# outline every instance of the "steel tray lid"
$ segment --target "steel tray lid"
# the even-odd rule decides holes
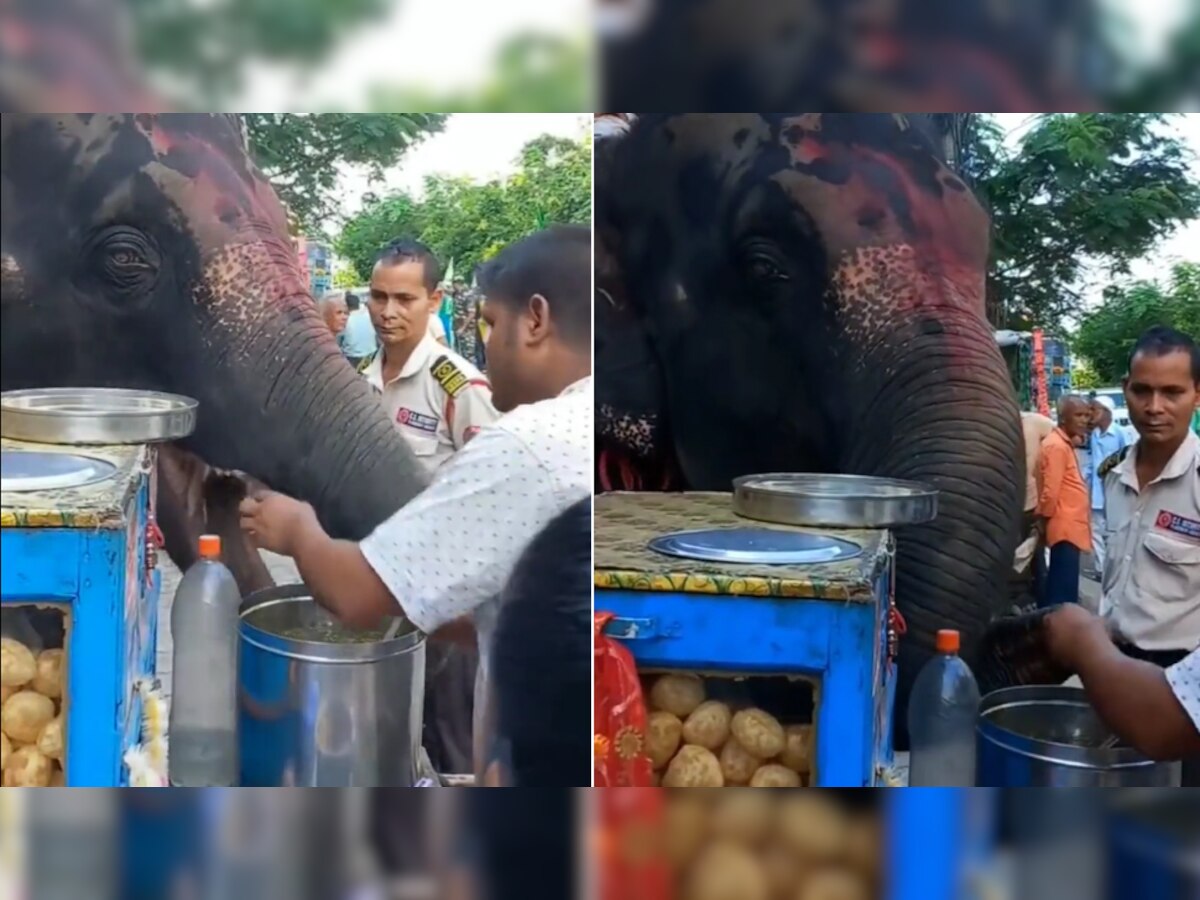
[[[56,452],[5,450],[0,453],[0,490],[15,492],[70,489],[98,483],[113,476],[118,469],[111,462],[90,457]]]
[[[191,434],[195,430],[198,402],[190,397],[150,391],[109,388],[40,388],[0,393],[0,437],[47,444],[96,445],[142,444],[178,440]]]
[[[735,513],[746,518],[779,524],[837,528],[889,528],[930,522],[936,517],[938,490],[918,482],[864,476],[803,473],[767,473],[741,477],[734,481],[733,509]]]
[[[863,552],[859,544],[843,539],[821,535],[750,527],[684,531],[661,536],[649,541],[648,548],[658,553],[693,560],[728,563],[796,565],[834,562],[859,556]]]

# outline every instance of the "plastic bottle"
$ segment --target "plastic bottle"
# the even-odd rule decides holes
[[[171,611],[171,631],[173,643],[173,688],[169,719],[169,777],[172,785],[181,787],[236,786],[239,778],[237,735],[237,649],[239,590],[231,572],[220,560],[221,544],[219,536],[205,535],[199,539],[200,559],[187,570],[180,582]]]
[[[959,656],[960,634],[953,630],[940,630],[936,638],[937,655],[926,663],[916,678],[909,701],[908,722],[910,741],[909,786],[972,787],[976,784],[976,742],[975,731],[980,699],[978,684],[968,666]]]

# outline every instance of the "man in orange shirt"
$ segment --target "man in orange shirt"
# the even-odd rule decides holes
[[[1081,555],[1091,551],[1090,492],[1085,482],[1075,454],[1075,443],[1086,435],[1090,426],[1090,408],[1079,396],[1067,395],[1061,399],[1058,408],[1058,425],[1042,444],[1039,465],[1039,494],[1036,512],[1038,527],[1050,549],[1050,563],[1041,605],[1046,606],[1078,601]]]

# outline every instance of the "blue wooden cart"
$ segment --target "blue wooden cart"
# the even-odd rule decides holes
[[[66,742],[65,773],[67,786],[115,787],[128,783],[123,753],[140,738],[141,701],[137,683],[155,673],[157,616],[160,579],[149,534],[154,531],[152,511],[154,450],[147,446],[77,447],[34,445],[4,440],[2,449],[76,453],[111,462],[118,471],[109,479],[92,485],[68,489],[0,494],[0,596],[6,628],[28,609],[50,610],[60,614],[66,661],[66,684],[63,703]]]
[[[815,744],[813,786],[859,787],[892,784],[892,713],[894,701],[894,614],[892,602],[894,543],[888,531],[838,531],[832,534],[860,545],[862,555],[839,562],[798,566],[716,565],[659,555],[646,547],[653,538],[676,531],[753,525],[733,514],[730,495],[719,493],[615,493],[597,496],[595,504],[595,607],[615,615],[606,632],[626,643],[641,670],[684,670],[706,675],[796,675],[815,683]],[[817,533],[813,530],[773,524],[766,528]]]

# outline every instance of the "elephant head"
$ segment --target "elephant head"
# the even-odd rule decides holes
[[[689,489],[730,491],[733,478],[755,472],[802,471],[888,476],[929,483],[940,490],[940,514],[934,523],[902,530],[898,540],[897,601],[909,627],[900,649],[900,715],[914,673],[932,652],[937,629],[958,628],[969,657],[1004,598],[1018,530],[1023,481],[1020,420],[1007,372],[983,312],[989,220],[969,189],[941,162],[914,117],[856,114],[646,115],[600,157],[606,171],[597,171],[598,231],[610,230],[616,269],[628,295],[619,333],[604,352],[606,318],[598,316],[597,409],[618,420],[627,414],[645,419],[647,433],[668,441]],[[648,346],[659,371],[628,372],[626,346]],[[646,447],[621,447],[620,436],[609,429],[607,450],[635,459],[648,455]],[[659,377],[662,408],[649,417],[644,407]],[[611,372],[615,393],[630,392],[633,408],[603,393]]]
[[[182,445],[211,466],[248,472],[273,488],[310,501],[331,534],[359,539],[423,487],[420,469],[368,386],[344,359],[311,301],[289,233],[284,208],[250,159],[238,118],[224,115],[6,115],[0,126],[0,195],[4,211],[0,236],[0,383],[4,389],[82,385],[142,388],[182,393],[200,401],[197,429]]]

